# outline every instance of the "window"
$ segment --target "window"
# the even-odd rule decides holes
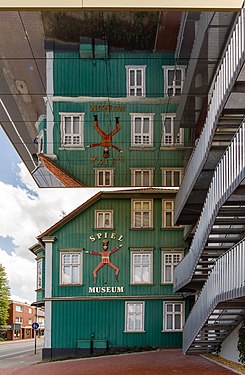
[[[37,261],[37,289],[41,289],[42,287],[42,259],[41,259]]]
[[[81,253],[61,253],[61,284],[81,284]]]
[[[168,66],[167,68],[165,65],[164,70],[164,96],[176,96],[181,94],[182,93],[184,77],[184,67]]]
[[[39,134],[38,137],[38,153],[43,153],[44,151],[44,130],[42,129]]]
[[[173,227],[174,225],[174,201],[172,200],[163,200],[163,227]]]
[[[162,146],[181,145],[183,142],[183,129],[180,129],[180,131],[178,135],[176,140],[175,141],[174,134],[174,126],[175,114],[166,114],[162,115],[163,130],[162,133],[162,140],[161,144]]]
[[[125,307],[125,331],[128,332],[144,332],[144,302],[126,302]]]
[[[95,181],[96,186],[100,187],[101,186],[108,187],[113,186],[113,169],[104,169],[100,168],[102,169],[96,169],[95,173],[96,177],[96,183]]]
[[[151,168],[147,169],[131,169],[131,185],[134,186],[143,186],[141,187],[153,186],[153,169]]]
[[[132,128],[131,145],[134,146],[153,146],[153,115],[155,114],[142,114],[134,113],[136,114],[131,114],[131,130]]]
[[[162,254],[162,282],[165,283],[173,283],[173,274],[175,266],[179,263],[183,256],[183,253],[181,252],[177,252],[173,251],[169,252],[163,251]]]
[[[113,211],[111,210],[107,210],[109,211],[95,211],[95,227],[98,228],[105,228],[105,229],[109,228],[113,228]]]
[[[165,187],[179,187],[182,181],[183,170],[181,169],[162,168],[162,185]]]
[[[126,72],[127,78],[126,76],[127,82],[127,96],[133,96],[144,97],[145,95],[145,70],[146,66],[126,66]]]
[[[163,307],[164,314],[163,319],[164,321],[163,326],[163,330],[166,331],[182,331],[183,327],[183,303],[181,302],[164,302],[164,309]]]
[[[147,284],[152,283],[152,251],[148,251],[142,250],[144,251],[132,251],[131,254],[131,283],[134,284]]]
[[[23,318],[21,317],[16,317],[15,322],[16,323],[22,323],[23,322]]]
[[[18,305],[16,305],[16,312],[23,312],[23,307]]]
[[[61,140],[62,146],[67,147],[84,147],[83,142],[84,114],[82,113],[61,113]]]
[[[32,314],[32,308],[29,308],[28,310],[29,314]]]
[[[132,203],[132,227],[137,228],[148,228],[152,227],[152,200],[147,200],[143,201],[133,200]]]
[[[28,319],[28,324],[32,324],[32,319]]]

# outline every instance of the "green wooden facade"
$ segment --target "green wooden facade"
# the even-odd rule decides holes
[[[188,142],[189,132],[183,134],[180,144],[168,144],[163,141],[163,123],[165,115],[175,115],[178,103],[178,95],[166,95],[165,88],[166,74],[164,67],[175,67],[175,61],[173,53],[132,52],[108,52],[104,58],[95,54],[93,58],[87,52],[82,55],[78,45],[68,46],[62,48],[53,43],[46,47],[50,66],[47,73],[49,85],[47,90],[47,119],[41,122],[39,130],[46,126],[45,144],[43,151],[56,165],[72,176],[84,186],[100,186],[96,178],[99,168],[111,169],[113,176],[111,184],[107,186],[135,186],[132,180],[132,168],[152,168],[153,177],[148,186],[163,186],[162,175],[162,168],[183,168],[185,148]],[[62,138],[62,114],[82,114],[81,136],[82,140],[79,146],[64,145]],[[134,124],[132,114],[139,115],[152,116],[152,125],[150,131],[152,139],[150,143],[135,145],[133,133]],[[141,96],[130,96],[127,92],[127,67],[144,67],[145,93]],[[119,117],[120,129],[112,138],[111,142],[123,152],[120,152],[113,147],[109,147],[110,157],[103,158],[103,147],[99,146],[88,148],[90,144],[99,143],[103,140],[94,127],[94,115],[98,116],[99,127],[107,134],[113,131],[116,125],[115,117]]]
[[[42,287],[37,292],[37,303],[45,302],[45,313],[50,325],[46,327],[46,333],[49,338],[45,343],[44,358],[84,355],[91,352],[91,341],[93,345],[93,352],[104,351],[126,350],[127,348],[152,346],[161,347],[180,347],[182,340],[181,330],[165,331],[164,326],[164,309],[165,303],[174,302],[183,303],[183,322],[188,312],[188,305],[184,302],[181,294],[173,294],[172,283],[164,283],[163,276],[163,253],[184,252],[183,227],[164,227],[163,214],[163,201],[174,199],[174,194],[170,192],[164,192],[157,189],[141,189],[133,191],[125,191],[103,192],[99,193],[38,237],[40,245],[45,249],[45,258],[42,263],[43,273]],[[62,269],[61,260],[62,254],[81,254],[81,281],[75,285],[62,283],[61,276]],[[142,254],[151,252],[152,277],[150,282],[135,283],[132,278],[132,254],[135,252]],[[142,332],[131,332],[125,331],[126,309],[126,303],[144,302],[144,328]],[[132,203],[136,201],[151,201],[152,223],[149,227],[139,228],[133,227],[132,216]],[[96,283],[94,283],[93,271],[100,262],[102,257],[87,253],[102,251],[102,242],[106,237],[109,241],[109,251],[121,245],[117,251],[110,255],[110,261],[119,268],[118,281],[115,280],[114,269],[106,265],[98,271]],[[113,227],[104,229],[95,227],[96,211],[113,211]],[[38,260],[44,254],[39,249]],[[47,267],[52,264],[51,270]]]

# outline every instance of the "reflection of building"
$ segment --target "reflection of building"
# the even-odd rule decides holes
[[[174,140],[175,115],[185,76],[185,66],[183,62],[177,65],[173,52],[136,52],[110,48],[104,41],[81,38],[80,44],[63,44],[51,41],[46,42],[47,79],[46,116],[41,116],[36,125],[38,132],[37,142],[38,146],[39,164],[33,174],[34,179],[42,186],[73,187],[85,186],[100,187],[127,186],[166,186],[164,178],[167,172],[175,175],[178,186],[182,176],[185,146],[188,142],[188,131],[182,132]],[[117,128],[117,135],[109,136]],[[94,114],[98,119],[98,124],[94,120]],[[120,119],[116,128],[116,118]]]
[[[29,249],[36,255],[37,265],[37,305],[45,305],[46,324],[45,329],[45,347],[42,358],[50,358],[71,356],[80,356],[91,353],[125,350],[129,347],[145,347],[149,346],[170,347],[180,347],[182,342],[182,329],[188,309],[188,304],[184,300],[182,294],[173,294],[172,286],[174,266],[182,259],[184,253],[183,228],[173,225],[173,205],[175,192],[167,189],[145,188],[146,189],[106,192],[100,192],[50,228],[38,237],[38,243]]]
[[[216,13],[186,14],[181,23],[182,39],[179,39],[178,49],[180,58],[184,55],[189,59],[183,91],[187,94],[180,99],[176,118],[181,127],[193,127],[193,141],[199,137],[186,169],[184,178],[175,202],[175,217],[177,224],[186,224],[185,237],[190,243],[190,251],[176,268],[174,276],[174,289],[178,292],[185,292],[196,296],[196,302],[185,325],[183,337],[183,349],[186,353],[211,352],[220,349],[220,355],[228,359],[238,361],[238,330],[245,315],[245,250],[244,234],[245,230],[245,208],[244,189],[245,167],[245,126],[244,121],[245,109],[245,18],[244,9],[237,14],[226,12]],[[190,33],[191,23],[197,32]],[[187,40],[189,48],[184,44]]]
[[[9,317],[7,323],[11,328],[7,330],[7,339],[10,340],[20,339],[33,338],[34,334],[32,327],[32,323],[34,323],[36,318],[36,308],[31,306],[26,303],[17,302],[15,301],[11,301],[9,309]]]

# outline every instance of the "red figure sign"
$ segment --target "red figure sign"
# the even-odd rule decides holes
[[[94,115],[94,127],[101,136],[102,138],[102,142],[100,143],[94,143],[87,146],[86,145],[87,148],[101,146],[104,148],[103,156],[104,158],[108,158],[110,156],[109,153],[109,148],[110,146],[117,150],[117,151],[122,152],[122,150],[116,146],[112,144],[111,140],[114,135],[120,130],[119,117],[116,117],[116,127],[111,133],[107,134],[103,133],[105,132],[101,130],[98,125],[98,120],[97,115]]]
[[[114,253],[119,250],[122,246],[122,244],[110,251],[108,251],[108,245],[109,241],[105,239],[102,243],[103,243],[103,251],[99,252],[92,252],[86,251],[84,252],[93,255],[100,255],[101,257],[101,261],[96,267],[93,271],[93,276],[94,278],[93,283],[96,284],[97,278],[97,274],[100,269],[106,265],[114,269],[115,281],[118,281],[118,274],[120,270],[120,269],[110,262],[110,255]]]

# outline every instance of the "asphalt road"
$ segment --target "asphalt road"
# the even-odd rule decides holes
[[[41,361],[41,349],[44,344],[43,338],[37,338],[37,352],[38,353],[34,354],[34,339],[29,340],[1,342],[0,345],[0,368],[4,368],[17,367],[27,366]]]

